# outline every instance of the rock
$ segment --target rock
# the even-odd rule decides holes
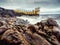
[[[29,24],[28,20],[24,20],[22,19],[16,18],[16,20],[14,24],[17,25],[24,24],[25,25]]]
[[[3,35],[1,39],[2,40],[9,43],[10,44],[20,45],[18,44],[22,45],[21,44],[25,45],[29,45],[29,43],[25,40],[24,36],[21,36],[23,35],[16,30],[10,30],[12,29],[8,30],[3,34]]]
[[[49,24],[46,25],[51,26],[58,26],[57,22],[53,19],[52,18],[48,18],[50,19],[47,19],[47,23]]]
[[[51,42],[55,43],[53,44],[56,45],[60,45],[59,41],[57,40],[56,36],[52,35],[51,38]]]
[[[0,22],[0,27],[3,26],[3,22]]]
[[[14,20],[13,21],[13,24],[11,24],[8,26],[12,25],[13,26],[9,28],[7,27],[1,26],[0,29],[0,36],[1,34],[0,39],[0,44],[2,45],[6,45],[4,44],[9,45],[60,45],[60,30],[58,29],[60,29],[56,21],[50,18],[46,20],[44,20],[35,24],[29,24],[27,23],[23,20],[18,19],[19,21],[17,22],[19,22],[17,26],[17,24],[15,26],[15,23],[18,23],[16,22],[14,23],[14,21],[16,21],[15,19],[8,19],[9,21],[4,23],[7,23],[6,25],[4,26],[8,25],[8,23],[10,20]],[[3,22],[4,22],[4,21],[3,20]],[[21,24],[21,22],[22,22],[22,23]],[[24,22],[25,22],[25,23],[24,24]]]
[[[13,10],[11,10],[0,7],[0,16],[3,17],[12,17],[16,16],[16,15]]]
[[[51,18],[48,19],[46,20],[43,20],[43,21],[37,23],[37,24],[34,25],[37,25],[39,27],[39,31],[36,33],[45,38],[48,42],[54,45],[59,45],[60,44],[60,40],[59,37],[60,37],[60,31],[59,31],[59,28],[57,22]],[[53,36],[54,34],[55,38],[54,39],[55,39],[55,43],[54,40],[52,40],[51,36]],[[42,32],[44,32],[43,34]],[[40,32],[39,31],[40,31]],[[56,39],[55,39],[56,38]]]
[[[48,42],[42,37],[37,34],[36,33],[32,34],[28,32],[27,31],[27,35],[25,35],[26,39],[30,42],[31,45],[52,45]],[[44,41],[43,42],[43,40],[44,40]]]
[[[32,33],[36,32],[36,27],[35,29],[34,25],[30,25],[29,24],[28,29],[31,29],[29,30],[33,32]]]
[[[0,35],[4,33],[7,29],[8,28],[0,28]]]

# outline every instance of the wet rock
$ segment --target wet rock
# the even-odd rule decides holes
[[[12,44],[19,45],[23,44],[24,45],[29,45],[29,44],[25,39],[23,35],[22,37],[22,34],[17,31],[13,30],[7,30],[3,35],[1,39],[2,40],[6,42],[7,42],[12,45]]]
[[[0,28],[0,35],[2,35],[6,30],[7,32],[7,28]]]
[[[28,32],[27,31],[26,39],[31,43],[29,44],[38,45],[52,45],[48,42],[42,37],[37,34],[36,33],[32,34]],[[43,42],[43,40],[44,40],[44,41]]]
[[[36,32],[36,27],[35,29],[34,25],[30,25],[29,24],[28,29],[31,29],[29,30],[33,32],[32,33]]]
[[[16,43],[20,42],[19,38],[17,33],[12,30],[7,30],[3,35],[1,40],[6,40],[8,42],[12,43]]]
[[[24,24],[25,25],[29,24],[28,20],[24,20],[22,19],[16,18],[16,20],[14,24],[17,25]]]
[[[46,20],[43,20],[43,21],[37,23],[37,24],[34,25],[37,25],[39,27],[39,31],[36,33],[45,38],[48,42],[51,43],[52,45],[59,45],[60,44],[60,40],[59,37],[60,37],[60,31],[59,31],[59,28],[57,22],[54,19],[50,18]],[[52,38],[51,38],[54,35],[54,37],[53,38],[56,40],[52,40]],[[42,33],[43,31],[44,33]],[[40,32],[39,31],[40,31]],[[55,37],[55,38],[54,38]]]
[[[6,27],[4,28],[4,26],[2,26],[0,27],[0,34],[1,36],[0,36],[0,41],[1,43],[0,43],[1,45],[5,45],[6,44],[6,45],[60,45],[60,30],[59,30],[60,29],[56,21],[51,18],[48,19],[46,20],[43,20],[41,22],[39,22],[33,25],[32,24],[29,24],[25,22],[25,23],[23,23],[24,21],[21,20],[22,21],[22,23],[20,22],[18,23],[18,25],[16,24],[15,26],[14,24],[18,22],[16,22],[12,24],[11,23],[12,27],[10,27],[10,28]],[[13,22],[17,20],[15,20],[13,19],[14,21]],[[8,25],[8,23],[6,25]],[[9,26],[11,26],[9,25]],[[20,20],[19,20],[20,21]],[[1,28],[2,27],[2,28]]]
[[[0,22],[0,27],[3,26],[3,22]]]
[[[53,19],[52,18],[48,18],[50,19],[47,19],[47,23],[49,24],[46,25],[51,26],[58,26],[57,22]]]

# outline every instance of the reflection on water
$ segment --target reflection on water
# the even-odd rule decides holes
[[[48,14],[42,15],[42,14],[38,16],[24,16],[18,17],[16,18],[21,18],[25,20],[27,20],[32,24],[34,24],[41,21],[42,20],[44,20],[48,18],[54,18],[58,23],[59,25],[60,21],[60,14]]]

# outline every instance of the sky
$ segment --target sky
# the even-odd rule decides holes
[[[31,10],[37,7],[41,7],[40,8],[41,11],[39,12],[44,13],[60,13],[60,0],[0,0],[0,7],[6,8],[9,9],[26,9]]]

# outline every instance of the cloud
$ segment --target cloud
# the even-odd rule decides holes
[[[5,2],[5,0],[0,0],[0,5],[3,5]]]
[[[48,8],[41,8],[41,10],[40,8],[41,12],[53,12],[60,11],[60,8],[53,8],[55,9],[50,8],[46,9]]]
[[[0,7],[2,7],[10,9],[21,9],[19,8],[24,9],[22,8],[26,9],[30,9],[38,7],[41,7],[41,12],[45,13],[43,12],[47,13],[45,12],[60,12],[60,0],[0,0]]]
[[[56,8],[60,7],[60,0],[0,0],[0,6],[4,7],[13,8],[13,7],[16,8],[30,8],[41,7],[52,8]]]
[[[43,7],[60,7],[59,4],[60,6],[60,0],[42,0],[34,2],[34,4],[39,5]]]

